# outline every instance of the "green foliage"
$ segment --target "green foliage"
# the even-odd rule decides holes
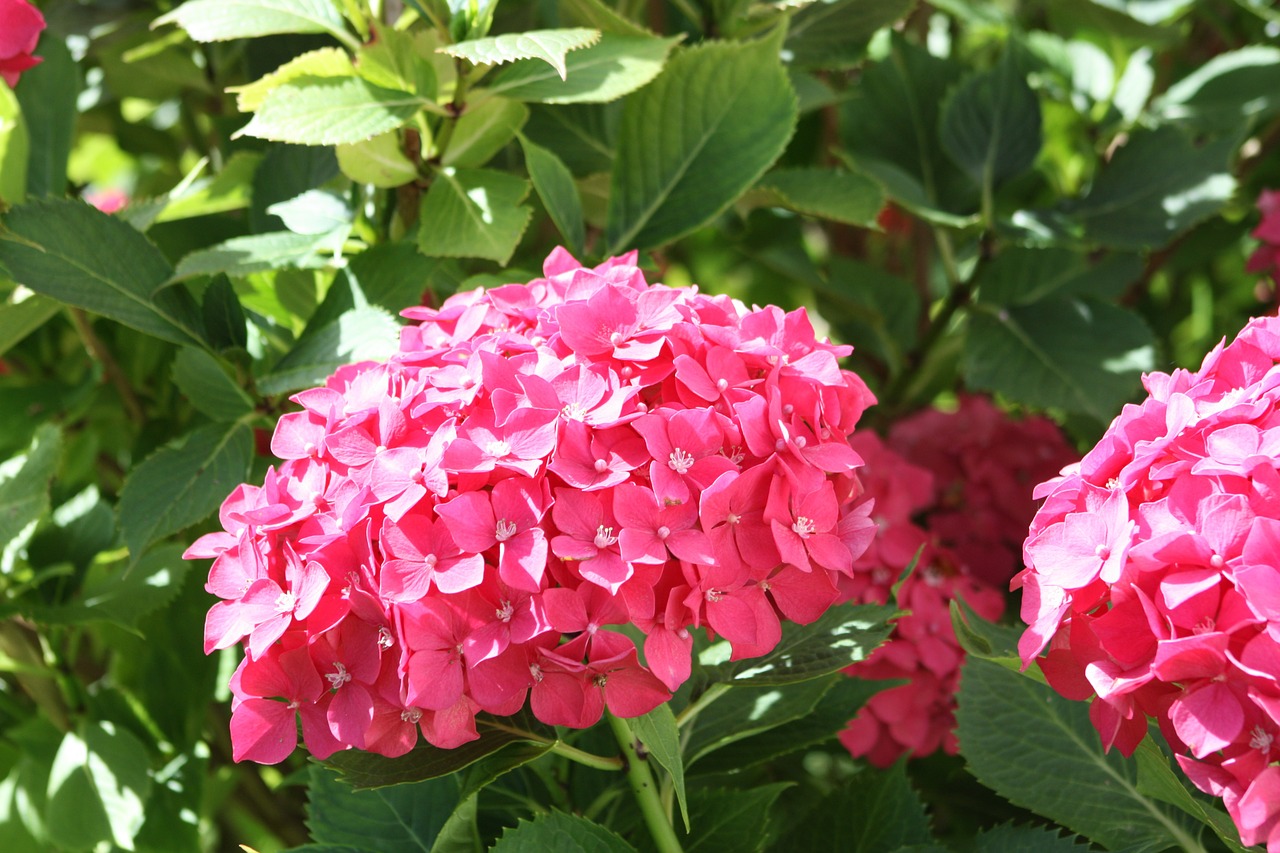
[[[787,843],[808,851],[848,851],[860,853],[901,849],[913,845],[927,845],[933,840],[924,806],[910,784],[903,764],[899,763],[888,770],[865,769],[814,805],[807,817],[787,839]]]
[[[600,31],[582,28],[553,30],[536,30],[457,43],[442,49],[448,54],[468,61],[474,64],[502,64],[524,59],[539,59],[551,65],[563,80],[567,79],[566,56],[569,52],[591,46],[600,40]]]
[[[495,853],[518,853],[525,850],[537,849],[563,851],[567,853],[626,853],[636,849],[613,833],[589,820],[560,812],[553,812],[505,831],[491,850]]]

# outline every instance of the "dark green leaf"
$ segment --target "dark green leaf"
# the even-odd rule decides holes
[[[576,256],[581,256],[584,248],[585,236],[581,199],[571,173],[561,160],[552,151],[533,142],[521,134],[520,140],[531,181],[549,215],[564,239],[568,249]]]
[[[947,101],[942,113],[940,132],[942,145],[948,154],[988,194],[1006,179],[1018,175],[1032,166],[1042,146],[1041,112],[1038,99],[1028,84],[1024,73],[1015,61],[1013,52],[1007,50],[995,67],[969,76]]]
[[[248,125],[241,130],[241,134],[277,141],[313,145],[347,144],[363,141],[398,128],[427,103],[423,96],[375,86],[359,78],[300,76],[280,85],[268,94]]]
[[[751,204],[778,206],[800,213],[846,224],[864,227],[875,227],[876,218],[884,204],[884,195],[876,182],[862,175],[833,169],[809,168],[783,168],[767,173],[743,200]]]
[[[45,567],[63,563],[69,563],[84,571],[100,552],[112,547],[116,540],[115,515],[113,507],[103,499],[97,487],[90,485],[56,507],[28,544],[27,559],[31,565]]]
[[[202,307],[205,333],[209,341],[219,350],[237,347],[244,348],[247,344],[247,331],[246,320],[243,309],[228,279],[224,276],[216,276],[205,291]]]
[[[62,308],[55,300],[36,294],[29,294],[19,302],[7,301],[0,303],[0,357],[6,352],[58,313]]]
[[[973,853],[1024,853],[1029,850],[1038,853],[1086,853],[1089,847],[1076,836],[1060,835],[1057,830],[1041,827],[1004,824],[979,833],[974,842]]]
[[[553,106],[533,105],[530,118],[523,131],[530,140],[554,152],[577,177],[607,172],[612,168],[618,119],[621,114],[621,103]]]
[[[17,282],[55,299],[105,316],[162,339],[180,344],[197,343],[202,339],[195,303],[183,288],[162,288],[170,277],[171,267],[157,248],[128,224],[78,201],[41,200],[15,208],[5,217],[0,235],[0,260]]]
[[[27,174],[27,192],[30,197],[63,196],[67,187],[67,168],[77,116],[77,101],[81,88],[80,73],[69,51],[61,40],[47,33],[40,39],[36,53],[44,61],[23,74],[21,86],[16,90],[29,136],[29,158]]]
[[[58,846],[73,849],[86,849],[102,842],[113,842],[118,847],[132,849],[134,837],[142,825],[150,788],[149,759],[144,746],[133,735],[106,722],[85,723],[77,730],[66,734],[50,769],[48,787],[48,803],[45,816],[51,840]]]
[[[686,836],[677,828],[685,853],[751,853],[761,850],[768,836],[771,809],[778,796],[792,783],[778,783],[742,790],[696,787],[690,794],[690,807],[692,832]]]
[[[915,4],[915,0],[818,0],[804,7],[792,17],[784,48],[793,56],[792,63],[799,68],[843,68],[855,64],[863,57],[867,43],[876,31],[904,17]]]
[[[132,561],[136,563],[153,541],[204,519],[216,509],[227,494],[246,477],[253,452],[253,436],[249,426],[238,424],[212,424],[198,429],[153,454],[132,470],[121,493],[119,505],[120,527]]]
[[[63,605],[33,607],[28,610],[34,621],[49,624],[61,624],[106,621],[134,630],[142,618],[169,604],[179,593],[190,564],[182,559],[184,545],[166,544],[149,551],[131,567],[128,560],[94,563],[86,573],[79,600]]]
[[[486,163],[504,147],[513,140],[528,118],[528,108],[518,101],[497,97],[487,99],[463,114],[458,120],[448,146],[441,159],[443,165],[463,168],[478,167]]]
[[[792,685],[734,687],[699,712],[694,721],[686,723],[686,728],[692,727],[684,752],[687,765],[692,769],[704,757],[728,745],[804,718],[811,713],[836,681],[836,675]]]
[[[875,853],[898,850],[909,845],[928,844],[933,840],[923,804],[908,780],[904,763],[900,762],[886,771],[868,767],[825,797],[787,839],[786,843],[798,850],[839,853]]]
[[[831,261],[829,281],[817,291],[820,298],[833,305],[834,310],[828,314],[839,326],[845,339],[856,341],[860,350],[870,351],[885,361],[894,372],[900,368],[907,352],[914,346],[920,314],[920,296],[910,283],[876,266],[835,256]]]
[[[181,348],[174,360],[173,376],[178,388],[197,410],[218,421],[233,421],[253,411],[254,403],[245,391],[233,380],[220,360],[205,351],[191,347]]]
[[[505,265],[515,250],[532,214],[532,210],[521,203],[528,194],[529,182],[511,175],[490,169],[446,169],[439,172],[422,201],[418,234],[418,250],[430,257],[472,257],[489,259]]]
[[[784,624],[781,640],[772,652],[761,657],[723,664],[712,669],[716,678],[737,684],[762,685],[781,685],[821,677],[864,659],[887,638],[892,629],[887,620],[898,613],[893,607],[885,605],[843,605],[830,608],[819,620],[808,625]]]
[[[1195,849],[1184,823],[1173,810],[1137,791],[1138,762],[1122,757],[1116,749],[1104,754],[1097,733],[1090,722],[1087,704],[1062,698],[1048,687],[991,662],[969,657],[964,668],[957,711],[958,733],[970,769],[980,781],[1016,805],[1029,809],[1111,849],[1154,852],[1179,845]]]
[[[344,783],[330,770],[314,764],[309,769],[308,826],[315,841],[326,844],[350,846],[379,853],[429,853],[435,839],[452,813],[460,804],[457,778],[442,777],[420,782],[370,790],[353,789]]]
[[[644,36],[633,36],[605,33],[597,45],[568,54],[566,58],[567,77],[562,80],[556,70],[539,60],[523,60],[514,63],[497,74],[487,88],[488,92],[519,100],[561,104],[612,101],[646,85],[659,74],[669,52],[678,40]]]
[[[49,510],[49,485],[59,462],[61,447],[61,434],[53,424],[41,424],[27,451],[0,464],[0,551],[26,528],[41,518]]]
[[[257,387],[264,394],[278,394],[320,384],[338,367],[361,360],[384,360],[397,350],[400,325],[389,313],[377,307],[367,306],[348,311],[330,323],[307,331],[297,344],[276,363],[270,372],[259,379]]]
[[[494,853],[522,853],[535,850],[563,853],[634,853],[635,848],[606,828],[584,818],[560,812],[552,812],[537,817],[531,822],[522,821],[514,828],[508,827],[490,850]]]
[[[455,262],[424,257],[412,244],[405,242],[379,244],[352,258],[346,270],[347,275],[355,279],[365,300],[394,314],[408,307],[422,304],[425,292],[432,291],[439,295],[447,295],[454,291],[460,278]],[[323,305],[317,312],[316,320],[324,310]]]
[[[690,827],[679,729],[669,704],[665,702],[647,714],[630,720],[631,730],[646,748],[648,755],[666,769],[670,775],[686,830]]]
[[[1267,45],[1253,45],[1242,49],[1219,54],[1173,85],[1154,103],[1153,112],[1163,120],[1182,122],[1211,129],[1229,129],[1249,121],[1266,117],[1280,109],[1280,49]]]
[[[652,84],[625,102],[609,199],[608,242],[612,253],[667,243],[711,221],[751,186],[777,158],[792,135],[798,115],[795,95],[778,58],[773,38],[754,43],[710,43],[681,52]],[[670,121],[670,115],[682,114],[681,121]]]
[[[1154,349],[1150,331],[1138,316],[1120,307],[1090,299],[1051,297],[1029,305],[995,309],[981,305],[972,312],[965,341],[964,370],[971,387],[995,391],[1021,403],[1042,407],[1055,407],[1087,415],[1107,423],[1121,406],[1139,390],[1140,373],[1154,369]],[[1089,347],[1080,347],[1081,340],[1091,341]]]
[[[1137,790],[1143,795],[1176,807],[1212,829],[1233,853],[1245,853],[1248,848],[1241,844],[1239,834],[1227,813],[1215,803],[1211,804],[1205,801],[1198,792],[1194,794],[1188,789],[1181,774],[1175,772],[1166,753],[1157,742],[1159,734],[1153,731],[1138,747],[1134,755],[1137,765]]]
[[[316,146],[273,144],[269,148],[254,176],[252,192],[253,201],[250,211],[250,225],[255,233],[277,232],[285,229],[283,221],[267,212],[270,207],[297,197],[309,190],[319,187],[339,174],[339,168],[333,148]]]
[[[651,35],[650,31],[621,15],[601,0],[560,0],[559,10],[566,23],[595,28],[602,32],[630,36],[644,36]]]

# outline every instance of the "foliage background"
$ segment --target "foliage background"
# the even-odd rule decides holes
[[[1279,183],[1280,15],[1260,0],[823,1],[777,5],[728,0],[406,3],[439,23],[392,29],[402,5],[303,0],[191,2],[40,2],[50,26],[37,49],[45,61],[0,96],[0,452],[0,699],[0,849],[286,849],[428,849],[451,808],[460,806],[436,848],[489,843],[556,800],[623,788],[594,772],[542,757],[473,796],[477,773],[357,794],[300,756],[274,769],[231,764],[226,686],[235,654],[201,655],[202,615],[212,601],[180,554],[233,485],[266,470],[266,439],[290,392],[321,381],[336,365],[393,351],[398,310],[468,287],[529,279],[559,242],[589,261],[635,247],[668,284],[695,283],[754,302],[816,307],[882,401],[869,416],[875,427],[965,389],[991,392],[1013,411],[1046,411],[1087,447],[1150,370],[1195,364],[1216,341],[1276,304],[1272,283],[1244,272],[1259,190]],[[1114,850],[1233,846],[1223,815],[1179,781],[1153,738],[1132,762],[1101,754],[1083,712],[993,662],[970,662],[961,699],[962,759],[935,758],[881,772],[854,765],[831,737],[866,696],[821,680],[770,716],[753,711],[766,688],[737,687],[725,706],[716,762],[690,763],[691,849],[931,849],[1075,849],[1056,824]],[[537,57],[486,68],[435,51],[451,42],[545,28],[599,30],[599,42],[562,53],[567,79]],[[649,842],[613,795],[590,814],[640,846]],[[966,646],[998,661],[1012,648],[1009,630],[973,625]],[[589,833],[566,817],[545,817],[519,831]],[[304,54],[304,74],[250,84]],[[312,10],[311,23],[268,23],[287,8]],[[111,217],[75,199],[124,208]]]

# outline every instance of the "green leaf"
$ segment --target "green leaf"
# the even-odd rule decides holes
[[[607,235],[611,253],[663,244],[691,232],[719,215],[763,174],[787,145],[797,121],[797,100],[778,58],[773,39],[753,43],[709,43],[681,52],[649,87],[625,102],[610,193]],[[669,120],[672,115],[682,115],[681,121]]]
[[[9,300],[0,303],[0,356],[1,356],[58,313],[61,309],[60,303],[24,289],[21,301],[16,301],[17,293],[10,295]]]
[[[597,29],[606,34],[615,34],[629,36],[646,36],[653,35],[650,31],[615,11],[601,0],[562,0],[557,6],[564,22]]]
[[[452,777],[443,777],[420,782],[370,790],[355,790],[340,781],[332,771],[319,765],[312,765],[309,770],[307,821],[313,840],[325,844],[354,846],[362,850],[375,850],[379,853],[427,853],[452,812],[460,805],[458,781]]]
[[[1032,810],[1108,848],[1139,853],[1165,850],[1170,846],[1197,849],[1182,821],[1168,807],[1139,793],[1137,761],[1122,757],[1116,749],[1104,754],[1097,734],[1089,720],[1088,704],[1065,699],[1046,686],[989,661],[969,657],[964,667],[957,708],[958,734],[970,771],[983,783],[1014,804]]]
[[[229,87],[227,91],[236,93],[238,109],[242,112],[256,112],[271,92],[280,85],[300,77],[321,78],[340,78],[356,76],[356,70],[348,53],[340,48],[326,47],[310,51],[297,56],[270,73],[251,83],[235,87]]]
[[[839,853],[876,853],[896,850],[914,844],[930,844],[932,837],[924,806],[908,779],[903,761],[886,770],[866,767],[822,799],[787,838],[787,843],[798,850]]]
[[[22,202],[26,192],[29,157],[29,136],[18,101],[12,90],[0,80],[0,206],[11,206]]]
[[[493,170],[444,168],[439,171],[421,205],[418,244],[420,252],[431,257],[469,257],[489,259],[505,265],[515,250],[532,214],[531,209],[521,203],[528,194],[529,182],[505,173]]]
[[[79,69],[63,41],[48,34],[40,39],[36,53],[44,61],[22,74],[22,84],[16,91],[29,136],[29,158],[27,174],[27,195],[35,199],[49,195],[62,196],[67,190],[67,165],[78,114],[77,100],[82,88]]]
[[[185,180],[182,192],[170,194],[153,219],[157,223],[173,221],[244,209],[248,207],[250,202],[252,178],[262,159],[259,154],[247,152],[236,152],[225,164],[217,175],[188,184]]]
[[[664,702],[648,714],[629,720],[630,729],[644,745],[649,757],[657,761],[670,775],[686,831],[690,828],[684,772],[684,765],[681,753],[680,732],[669,704]]]
[[[843,68],[855,64],[863,57],[867,43],[875,32],[906,16],[915,4],[915,0],[817,0],[804,6],[792,17],[784,46],[793,58],[791,63],[798,68]]]
[[[243,309],[228,279],[224,276],[216,276],[206,289],[202,304],[202,312],[206,337],[217,350],[247,347],[247,325]]]
[[[127,560],[110,563],[94,563],[86,573],[79,600],[65,605],[33,608],[31,614],[37,622],[58,624],[109,621],[133,630],[142,618],[168,605],[178,594],[190,566],[182,557],[184,545],[174,543],[160,546],[148,552],[131,567]]]
[[[1025,851],[1037,851],[1037,853],[1085,853],[1090,848],[1076,836],[1060,836],[1055,829],[1033,826],[1019,826],[1011,824],[1004,824],[979,833],[974,840],[973,853],[1025,853]]]
[[[1014,58],[1014,51],[1006,50],[1003,57],[991,70],[975,73],[962,82],[943,108],[940,131],[942,145],[949,156],[989,195],[1001,182],[1030,169],[1043,145],[1040,103]]]
[[[267,233],[285,230],[285,225],[279,217],[268,213],[268,209],[278,203],[294,199],[309,190],[321,187],[340,174],[339,166],[333,148],[317,146],[282,144],[277,143],[269,146],[254,176],[249,221],[253,233]]]
[[[369,184],[381,188],[396,188],[418,178],[417,166],[402,151],[398,133],[390,132],[365,141],[337,146],[336,155],[341,172],[355,182]]]
[[[932,200],[924,185],[912,174],[894,163],[861,156],[855,159],[846,155],[843,159],[851,169],[870,178],[879,184],[894,202],[908,212],[929,223],[955,229],[965,229],[980,223],[979,214],[961,215],[945,210],[936,202]]]
[[[837,318],[843,339],[859,341],[859,348],[877,354],[895,373],[903,366],[906,354],[914,346],[920,314],[920,296],[911,284],[877,266],[834,256],[830,262],[829,280],[815,290],[823,304],[832,302],[834,310],[823,314]]]
[[[303,75],[283,83],[269,92],[249,123],[238,134],[278,141],[309,145],[332,145],[359,142],[396,129],[405,123],[428,102],[422,96],[375,86],[360,78]]]
[[[766,174],[742,201],[753,206],[760,204],[782,207],[800,213],[846,224],[864,227],[875,227],[876,218],[884,203],[884,196],[878,184],[865,176],[839,170],[807,167],[778,169]]]
[[[376,24],[373,41],[363,46],[357,56],[356,69],[361,77],[376,86],[410,93],[430,102],[437,96],[438,82],[430,51],[435,42],[430,40],[427,33],[419,33],[417,37],[407,32]],[[429,108],[436,108],[434,103],[428,103]]]
[[[549,215],[567,244],[568,249],[577,257],[583,255],[585,239],[585,229],[581,199],[570,171],[555,153],[533,142],[521,133],[519,140],[523,150],[526,164],[532,183]]]
[[[49,485],[60,460],[61,434],[53,424],[41,424],[26,452],[0,463],[0,550],[49,511]]]
[[[486,89],[489,93],[519,100],[561,104],[613,101],[646,85],[658,75],[678,38],[667,39],[654,37],[617,35],[605,32],[594,46],[570,53],[565,60],[567,75],[563,80],[556,70],[539,60],[523,60],[514,63],[497,74]]]
[[[562,80],[567,79],[566,56],[569,52],[588,47],[597,43],[602,36],[599,30],[580,28],[566,29],[537,30],[461,42],[441,48],[440,51],[476,64],[502,64],[519,60],[534,59],[546,62],[557,72]]]
[[[1139,375],[1154,368],[1154,341],[1142,319],[1126,309],[1091,299],[1052,297],[1031,304],[995,309],[982,305],[975,306],[964,342],[964,373],[972,388],[995,391],[1021,403],[1038,407],[1055,407],[1092,416],[1105,424],[1139,389]],[[1080,347],[1082,339],[1090,341],[1089,347]]]
[[[208,352],[191,347],[183,347],[176,355],[173,368],[173,378],[179,389],[197,410],[218,421],[233,422],[254,410],[253,400],[227,372],[227,366]]]
[[[505,718],[503,729],[486,725],[486,716],[479,717],[476,725],[481,737],[453,749],[439,749],[422,740],[408,753],[394,759],[372,753],[353,750],[335,753],[323,763],[338,773],[343,781],[357,789],[377,788],[444,777],[461,771],[464,798],[502,774],[542,755],[552,748],[556,737],[554,730],[524,715],[514,718]],[[522,731],[511,731],[518,727],[523,727]]]
[[[889,605],[843,605],[830,608],[819,620],[807,625],[787,623],[783,626],[782,638],[772,652],[761,657],[722,664],[712,669],[713,677],[739,685],[782,685],[821,677],[864,659],[887,638],[893,627],[887,621],[898,613]]]
[[[249,426],[238,423],[205,425],[154,453],[131,471],[122,490],[118,509],[122,534],[134,562],[138,561],[152,542],[202,520],[216,510],[225,496],[246,477],[253,454],[253,436]]]
[[[426,257],[408,242],[380,243],[353,257],[344,272],[350,278],[354,278],[364,299],[369,304],[376,305],[396,315],[405,308],[422,304],[424,293],[429,289],[439,295],[451,293],[456,289],[457,277],[456,262]],[[323,304],[316,314],[317,320],[326,309]],[[330,294],[335,293],[335,287],[330,287]],[[347,308],[356,306],[352,301]],[[327,293],[325,305],[330,301]]]
[[[347,32],[341,14],[330,0],[189,0],[182,5],[154,21],[153,27],[174,23],[186,31],[194,41],[209,42],[287,33],[329,33],[350,46],[354,44],[354,38]]]
[[[552,851],[556,853],[634,853],[635,848],[610,830],[585,818],[556,811],[540,815],[531,821],[520,821],[516,827],[507,827],[495,845],[490,848],[491,853],[522,853],[533,850]]]
[[[576,177],[606,173],[611,169],[614,157],[617,124],[621,113],[621,103],[607,104],[588,104],[556,106],[536,105],[532,107],[530,119],[522,132],[533,142],[554,151]]]
[[[349,311],[322,327],[308,330],[292,349],[275,364],[271,371],[258,380],[257,387],[262,394],[273,395],[321,384],[338,367],[361,360],[385,360],[397,350],[400,325],[390,314],[379,308],[368,306]]]
[[[488,98],[473,109],[469,109],[458,118],[453,134],[440,160],[445,167],[473,168],[484,165],[505,146],[512,141],[528,119],[528,108],[518,101],[502,98]]]
[[[703,773],[705,769],[698,766],[702,759],[729,745],[804,718],[811,714],[836,681],[835,676],[792,685],[775,685],[734,687],[699,712],[692,722],[686,722],[686,728],[692,726],[684,752],[687,766]]]
[[[1174,806],[1212,829],[1233,853],[1246,853],[1247,849],[1240,841],[1239,834],[1227,813],[1217,805],[1207,803],[1188,790],[1181,774],[1175,772],[1166,753],[1157,742],[1158,734],[1153,732],[1139,744],[1134,756],[1137,763],[1137,789],[1143,795]]]
[[[288,230],[296,234],[312,236],[333,235],[340,230],[345,236],[352,222],[352,212],[343,196],[327,190],[311,189],[294,198],[271,205],[267,209],[268,214],[279,217]]]
[[[102,842],[113,842],[118,848],[133,849],[133,839],[143,824],[145,807],[150,790],[149,759],[144,746],[129,732],[103,721],[83,724],[77,731],[66,733],[49,772],[48,799],[45,817],[51,841],[57,846],[73,849],[86,849]]]
[[[1182,122],[1209,129],[1227,130],[1248,122],[1266,117],[1280,110],[1280,49],[1269,45],[1252,45],[1241,49],[1218,54],[1170,87],[1155,103],[1152,110],[1155,116],[1166,121]]]
[[[687,836],[677,827],[685,853],[750,853],[761,850],[768,835],[770,810],[777,799],[792,783],[776,783],[742,790],[704,787],[696,788],[690,793],[690,806],[692,830]]]
[[[252,273],[296,267],[322,267],[332,259],[334,250],[345,239],[348,228],[337,231],[318,235],[281,232],[236,237],[214,246],[191,253],[181,259],[173,276],[173,280],[180,281],[198,276],[224,274],[231,276],[245,276]]]
[[[8,212],[0,232],[0,260],[17,282],[57,300],[100,314],[167,341],[182,344],[197,343],[202,339],[194,302],[183,288],[160,289],[170,279],[171,267],[157,248],[128,224],[77,201],[49,199],[31,202]]]

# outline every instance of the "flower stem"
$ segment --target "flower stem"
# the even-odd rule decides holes
[[[644,819],[659,853],[683,853],[680,842],[662,804],[655,781],[645,758],[639,754],[636,747],[638,742],[625,720],[605,713],[625,756],[629,782]]]
[[[699,713],[731,688],[730,684],[721,682],[712,685],[696,700],[686,707],[676,718],[677,725],[682,728],[693,721]]]
[[[567,744],[562,741],[556,741],[551,747],[550,751],[575,762],[591,768],[608,771],[616,771],[624,768],[625,763],[622,758],[615,756],[601,756],[587,752]]]

